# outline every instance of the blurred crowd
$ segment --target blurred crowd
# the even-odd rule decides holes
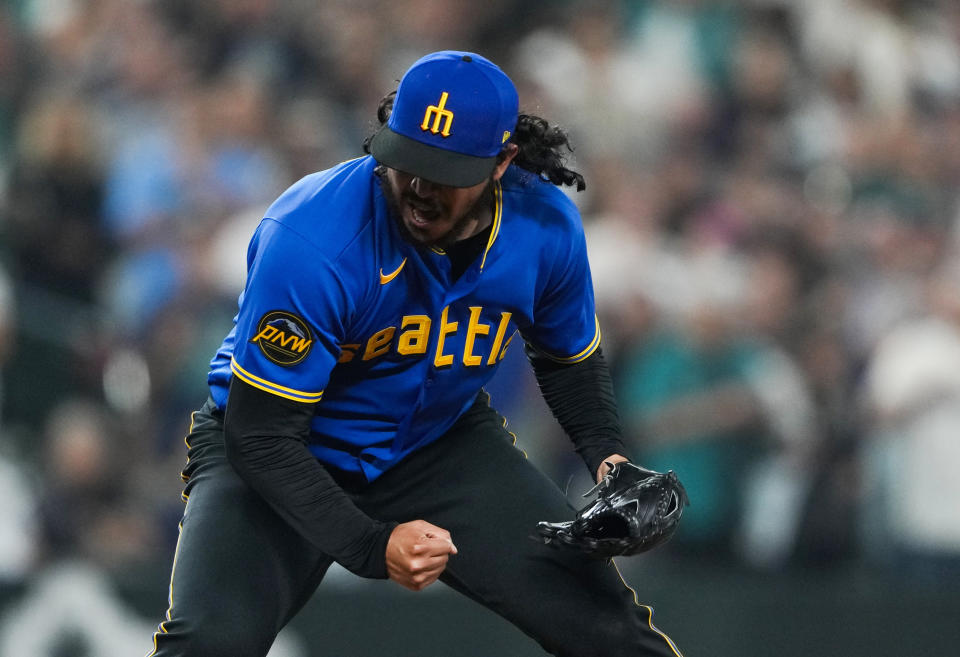
[[[598,0],[555,2],[527,0],[13,0],[0,5],[0,555],[0,582],[13,586],[64,560],[79,559],[112,574],[170,560],[182,507],[178,496],[189,414],[204,401],[206,366],[229,326],[243,282],[245,243],[268,203],[300,176],[361,154],[361,141],[374,130],[377,103],[418,56],[440,48],[474,50],[498,62],[519,85],[522,109],[565,127],[574,145],[569,165],[586,176],[587,190],[574,196],[586,226],[604,340],[632,450],[648,467],[677,470],[693,499],[679,534],[665,549],[678,556],[773,570],[858,563],[941,576],[960,572],[960,369],[960,5],[949,0]],[[538,402],[519,349],[491,388],[526,445],[561,486],[586,473]]]

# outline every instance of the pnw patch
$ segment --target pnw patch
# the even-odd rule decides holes
[[[289,366],[300,362],[307,356],[312,347],[312,339],[310,331],[305,322],[295,315],[284,311],[272,311],[265,314],[259,322],[256,336],[249,341],[256,343],[267,358],[281,366]]]

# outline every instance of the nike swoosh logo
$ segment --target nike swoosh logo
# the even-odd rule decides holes
[[[408,258],[404,258],[400,265],[397,269],[392,272],[388,274],[384,274],[382,268],[380,270],[380,284],[384,285],[392,281],[400,272],[404,267]]]

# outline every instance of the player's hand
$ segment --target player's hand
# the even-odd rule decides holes
[[[628,461],[629,459],[619,454],[614,454],[604,460],[599,467],[596,474],[596,482],[599,483],[608,472],[609,472],[613,465],[619,462]]]
[[[386,563],[389,578],[408,589],[418,592],[436,581],[445,568],[450,555],[458,553],[448,531],[422,520],[416,520],[398,525],[391,533],[386,550]]]

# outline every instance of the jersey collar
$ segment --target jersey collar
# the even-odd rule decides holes
[[[498,236],[501,224],[503,199],[502,186],[500,181],[494,182],[494,203],[493,222],[487,244],[484,251],[480,266],[480,271],[482,272],[488,255],[492,247]]]

